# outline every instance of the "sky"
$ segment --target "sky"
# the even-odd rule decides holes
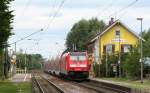
[[[51,58],[56,56],[62,52],[65,48],[65,41],[67,34],[75,23],[82,19],[86,19],[88,20],[94,17],[96,17],[100,20],[102,20],[107,24],[111,17],[115,17],[115,20],[119,19],[120,20],[131,29],[138,34],[140,31],[140,22],[136,20],[138,16],[143,18],[143,29],[146,30],[150,28],[150,0],[65,0],[65,1],[57,14],[53,20],[53,17],[58,9],[62,1],[63,0],[16,0],[11,3],[10,7],[12,7],[10,9],[14,11],[13,13],[14,17],[14,21],[12,24],[13,30],[12,32],[16,35],[12,35],[9,39],[9,43],[15,42],[20,39],[29,35],[34,32],[39,31],[41,31],[40,32],[27,38],[27,39],[21,41],[16,44],[17,50],[18,52],[22,49],[24,53],[37,53],[42,54],[44,58]],[[14,45],[11,45],[10,49],[14,49]],[[43,31],[39,30],[43,29]]]

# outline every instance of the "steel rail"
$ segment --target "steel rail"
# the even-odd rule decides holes
[[[45,80],[47,83],[48,84],[54,88],[58,93],[65,93],[63,90],[58,87],[56,86],[58,85],[56,85],[52,82],[43,76],[41,75],[37,75],[39,76],[41,80]],[[42,87],[40,83],[34,74],[33,75],[33,79],[36,83],[40,91],[40,93],[45,93],[43,88]]]
[[[102,88],[107,91],[108,90],[120,93],[130,93],[131,91],[131,89],[127,87],[122,86],[109,83],[105,82],[102,82],[90,80],[89,82],[77,83],[78,84],[84,87],[88,88],[98,91],[100,91],[96,89],[101,88]],[[102,92],[102,91],[101,90],[101,92]],[[105,91],[104,90],[104,92],[105,92]]]
[[[62,93],[66,93],[64,91],[52,82],[48,79],[43,77],[42,75],[42,78],[46,80],[48,83],[49,81],[49,84],[53,86],[57,91],[58,89],[58,92]]]
[[[39,90],[40,90],[40,93],[45,93],[39,82],[35,77],[34,75],[33,79],[37,85]]]

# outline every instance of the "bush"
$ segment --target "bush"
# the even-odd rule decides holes
[[[123,63],[123,67],[124,71],[126,77],[134,79],[138,79],[140,76],[140,65],[139,58],[140,60],[140,55],[138,51],[138,47],[134,47],[136,48],[132,48],[126,57],[126,58]]]

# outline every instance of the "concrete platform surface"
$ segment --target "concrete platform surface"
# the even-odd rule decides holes
[[[31,74],[16,74],[12,77],[11,81],[14,82],[21,82],[30,81],[31,79]]]

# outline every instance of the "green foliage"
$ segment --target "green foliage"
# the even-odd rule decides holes
[[[17,53],[17,67],[23,69],[25,68],[25,63],[26,65],[28,70],[35,69],[41,69],[41,63],[43,60],[42,56],[39,54],[24,54],[20,52],[21,53]]]
[[[113,72],[113,66],[116,65],[116,68],[118,66],[118,53],[115,53],[113,54],[111,53],[111,54],[107,54],[107,71],[108,71],[107,77],[114,77],[115,76],[115,72]],[[104,76],[106,76],[106,54],[105,55],[103,55],[102,66],[103,66],[103,69],[102,69],[105,73],[104,73]],[[117,69],[117,68],[116,69]]]
[[[150,48],[149,50],[150,46],[150,28],[148,31],[144,31],[142,34],[143,39],[145,40],[143,43],[143,51],[144,55],[143,53],[144,57],[150,57]]]
[[[11,32],[12,28],[11,24],[13,20],[12,10],[11,12],[9,9],[9,5],[11,1],[14,1],[12,0],[0,0],[0,76],[2,76],[2,67],[3,63],[2,65],[3,57],[2,58],[3,54],[3,50],[5,46],[6,48],[7,41],[9,37],[12,33]]]
[[[28,64],[29,62],[28,66],[30,66],[27,68],[32,69],[41,69],[41,65],[42,67],[41,63],[43,60],[42,56],[39,54],[32,54],[27,57],[29,57],[29,61]]]
[[[1,52],[4,47],[4,43],[5,45],[8,39],[11,34],[12,26],[11,25],[13,18],[12,11],[9,10],[9,5],[12,0],[1,0],[0,3],[0,50]]]
[[[140,65],[139,61],[140,57],[139,50],[138,52],[139,48],[137,47],[133,47],[135,48],[132,48],[126,57],[126,58],[123,63],[122,65],[123,65],[124,72],[125,72],[127,77],[129,78],[136,79],[140,76]]]
[[[129,53],[121,53],[121,61],[120,65],[121,71],[121,76],[124,77],[135,79],[139,78],[140,72],[140,65],[139,61],[140,55],[138,50],[140,49],[138,47],[134,47],[132,48],[131,48]],[[118,53],[113,53],[115,54],[111,54],[107,55],[107,60],[108,58],[107,63],[108,67],[107,72],[108,70],[108,75],[107,77],[114,77],[116,74],[118,77],[119,72],[118,65]],[[105,56],[104,54],[101,66],[102,76],[102,77],[106,77],[106,54]],[[114,73],[113,70],[113,65],[116,65],[117,73]]]
[[[108,72],[107,77],[114,77],[115,75],[115,73],[113,71],[113,65],[116,65],[117,67],[118,58],[118,54],[111,54],[107,55],[107,65],[108,69],[107,70]],[[103,57],[102,64],[98,65],[100,64],[94,64],[94,68],[93,66],[94,69],[94,72],[97,78],[98,77],[106,77],[106,55],[103,55]]]
[[[86,44],[88,40],[89,40],[94,36],[100,31],[103,31],[105,27],[105,23],[103,21],[99,21],[97,18],[93,18],[90,20],[85,20],[83,19],[79,21],[80,22],[74,24],[71,30],[68,34],[67,36],[66,43],[67,48],[71,50],[73,46],[73,44],[76,44],[77,50],[82,51],[86,50]]]
[[[100,77],[102,73],[100,73],[101,71],[101,66],[99,64],[95,63],[93,66],[93,70],[95,75],[95,77]]]
[[[32,91],[32,87],[30,82],[27,82],[15,83],[7,81],[0,81],[0,93],[18,93],[20,89],[22,90],[21,93],[31,93]]]

